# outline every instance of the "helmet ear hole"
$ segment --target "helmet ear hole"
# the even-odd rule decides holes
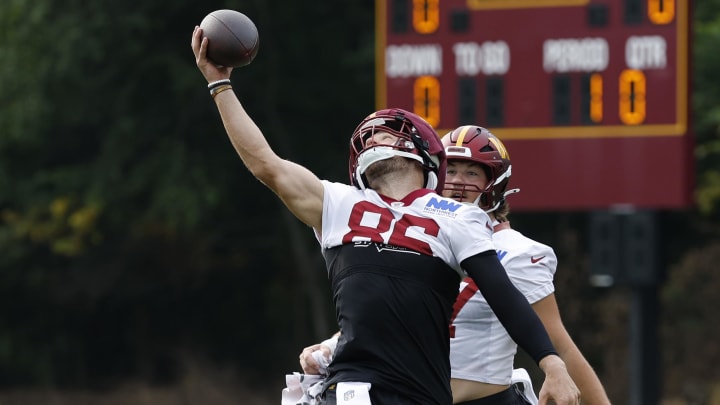
[[[484,164],[480,164],[480,165],[484,172],[488,181],[488,185],[489,185],[495,182],[495,178],[493,172],[490,167]]]

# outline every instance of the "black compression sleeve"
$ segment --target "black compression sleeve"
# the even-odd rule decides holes
[[[479,289],[498,318],[515,342],[529,354],[537,363],[546,356],[552,354],[557,354],[541,321],[526,299],[511,282],[495,251],[488,251],[466,259],[461,264],[470,277],[474,280]]]

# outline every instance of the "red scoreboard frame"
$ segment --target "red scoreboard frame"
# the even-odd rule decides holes
[[[689,76],[690,37],[689,0],[376,0],[376,103],[379,109],[391,106],[408,109],[426,118],[441,136],[458,125],[473,124],[487,127],[507,144],[513,163],[511,186],[522,190],[509,200],[514,210],[592,210],[627,205],[639,208],[676,209],[691,206],[694,175],[689,117]]]

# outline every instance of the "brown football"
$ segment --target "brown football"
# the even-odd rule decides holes
[[[207,53],[208,58],[216,64],[228,67],[239,67],[247,65],[253,61],[259,49],[259,38],[258,31],[253,21],[245,15],[237,11],[228,9],[212,11],[202,20],[200,27],[203,31],[203,35],[209,39]]]

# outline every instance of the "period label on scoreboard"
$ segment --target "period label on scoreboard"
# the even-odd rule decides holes
[[[577,184],[581,197],[564,196],[563,201],[538,203],[534,197],[518,197],[520,208],[586,208],[622,204],[644,207],[671,208],[686,206],[690,200],[691,177],[689,129],[689,1],[664,0],[377,0],[377,105],[406,108],[422,116],[442,134],[460,125],[475,124],[489,128],[510,145],[511,154],[527,155],[525,148],[545,152],[548,160],[572,153],[580,159],[580,166],[551,168],[550,173],[556,176],[568,170],[576,171],[574,175],[562,175],[562,180],[578,182],[592,181],[601,186],[616,181],[602,176],[581,177],[585,162],[596,161],[591,155],[594,151],[619,149],[633,154],[624,161],[649,165],[639,170],[661,176],[670,174],[659,166],[668,163],[679,167],[680,176],[673,198],[646,192],[648,187],[661,186],[652,180],[628,175],[635,168],[627,167],[612,169],[609,176],[624,176],[629,183],[611,199]],[[557,143],[527,143],[542,140],[569,141]],[[517,169],[518,177],[528,176]],[[658,138],[671,139],[655,143]]]

